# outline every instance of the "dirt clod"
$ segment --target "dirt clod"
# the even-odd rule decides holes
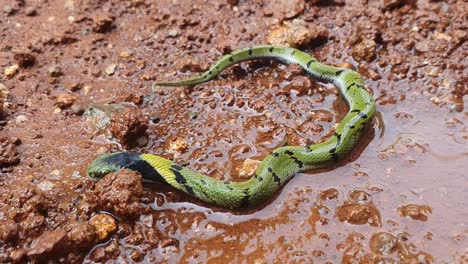
[[[16,145],[10,138],[4,135],[0,135],[0,167],[7,167],[16,164],[20,161],[19,154],[17,150]]]
[[[61,254],[66,245],[67,245],[68,241],[67,233],[62,229],[58,229],[54,231],[46,231],[33,241],[27,254],[30,258],[37,259],[44,259],[52,255],[57,254]]]
[[[133,218],[138,217],[141,211],[140,198],[143,192],[140,175],[133,171],[127,170],[122,170],[118,172],[108,174],[96,184],[95,192],[98,204],[102,209],[107,210],[122,218]]]
[[[109,129],[113,136],[118,139],[121,144],[128,148],[136,146],[138,137],[145,136],[148,125],[148,121],[147,117],[143,116],[139,110],[135,108],[128,107],[121,113],[111,116],[110,122]]]

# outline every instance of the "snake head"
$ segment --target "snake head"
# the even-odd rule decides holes
[[[112,161],[112,157],[116,154],[104,154],[102,155],[101,155],[97,158],[88,166],[87,171],[88,176],[89,176],[94,180],[98,180],[102,178],[106,175],[112,172],[115,172],[123,168],[113,162]]]

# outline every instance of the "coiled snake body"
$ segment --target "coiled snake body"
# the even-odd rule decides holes
[[[248,48],[236,50],[220,59],[207,71],[200,76],[172,82],[159,82],[155,85],[168,86],[195,85],[211,80],[228,67],[239,62],[256,59],[270,59],[279,61],[286,64],[296,63],[303,67],[306,73],[318,80],[332,83],[337,87],[349,106],[349,111],[339,124],[331,137],[322,143],[306,146],[286,146],[277,148],[264,158],[253,177],[249,181],[238,182],[221,181],[191,170],[159,156],[126,152],[101,155],[89,165],[87,172],[89,176],[98,179],[109,173],[125,168],[141,172],[144,179],[164,183],[207,202],[230,208],[253,206],[272,196],[275,191],[283,185],[298,172],[325,167],[340,160],[353,148],[360,137],[365,126],[373,119],[375,112],[375,102],[364,86],[364,81],[358,73],[349,69],[339,68],[322,64],[305,52],[291,48],[272,46],[256,46]]]

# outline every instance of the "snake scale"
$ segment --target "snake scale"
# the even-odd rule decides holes
[[[239,49],[221,58],[205,72],[199,76],[177,81],[156,82],[155,85],[168,86],[197,85],[211,80],[228,67],[239,62],[256,59],[267,59],[279,61],[285,64],[299,64],[307,74],[320,81],[335,84],[349,106],[349,111],[336,128],[332,136],[322,143],[305,146],[285,146],[277,148],[263,159],[252,178],[243,182],[234,182],[218,180],[181,166],[169,160],[155,155],[124,152],[101,155],[90,164],[87,170],[88,175],[97,180],[109,173],[125,168],[140,172],[145,180],[166,183],[177,189],[210,203],[229,208],[247,207],[256,205],[270,197],[295,174],[306,170],[322,168],[337,162],[344,157],[353,148],[360,137],[364,128],[373,118],[375,114],[375,103],[372,97],[365,87],[364,82],[360,75],[353,70],[325,65],[320,63],[313,57],[302,51],[292,48],[273,46],[256,46],[248,48]]]

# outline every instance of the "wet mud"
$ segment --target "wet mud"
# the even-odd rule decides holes
[[[369,1],[314,0],[236,1],[141,0],[123,1],[2,1],[0,20],[0,263],[48,262],[78,263],[107,262],[224,263],[460,263],[468,262],[467,241],[467,111],[467,8],[466,1],[393,0]],[[308,52],[324,63],[354,69],[361,73],[376,100],[378,113],[373,123],[348,159],[329,169],[298,174],[265,204],[255,208],[231,211],[198,201],[167,186],[142,182],[139,174],[129,171],[113,173],[96,183],[86,175],[86,167],[99,154],[125,150],[158,154],[218,179],[242,181],[249,178],[260,160],[278,146],[311,144],[333,134],[333,130],[348,109],[335,88],[305,76],[301,67],[265,61],[246,62],[229,68],[213,81],[193,87],[152,87],[153,80],[175,80],[199,74],[222,55],[239,48],[266,43],[296,47]]]

